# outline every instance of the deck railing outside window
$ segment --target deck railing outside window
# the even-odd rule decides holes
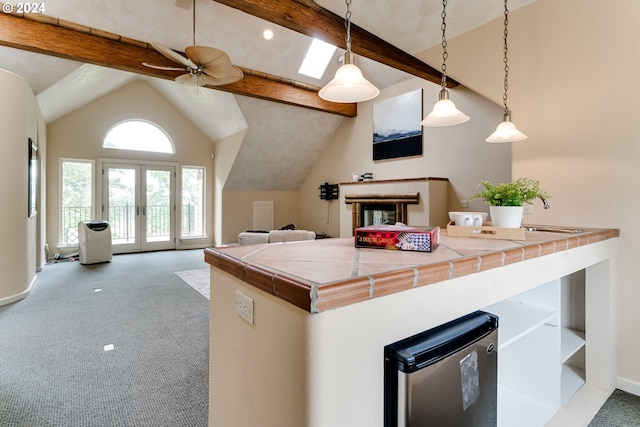
[[[135,241],[136,206],[125,204],[125,205],[109,207],[109,220],[112,236],[112,242],[117,243],[123,243]],[[147,239],[158,240],[170,236],[170,207],[166,205],[151,205],[146,207],[147,227]],[[78,245],[78,222],[90,220],[91,211],[90,207],[69,206],[62,209],[62,217],[64,244],[68,246]],[[203,226],[202,210],[201,206],[191,205],[184,205],[182,212],[182,236],[194,236],[202,234]]]

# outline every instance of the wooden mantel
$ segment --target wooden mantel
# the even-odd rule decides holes
[[[345,204],[359,203],[370,204],[382,203],[387,204],[397,203],[414,204],[419,204],[419,192],[413,192],[411,193],[387,193],[365,194],[345,194]]]

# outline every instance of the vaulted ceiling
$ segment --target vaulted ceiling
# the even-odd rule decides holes
[[[194,26],[192,0],[142,0],[133,2],[124,0],[57,0],[43,3],[46,16],[31,14],[26,19],[2,14],[0,20],[0,67],[22,76],[30,82],[46,120],[52,121],[137,78],[146,79],[212,140],[217,141],[248,128],[242,147],[231,171],[226,188],[257,190],[296,190],[342,120],[356,113],[356,106],[328,103],[317,97],[316,89],[330,81],[339,65],[338,59],[344,52],[344,16],[347,8],[343,0],[196,0],[196,17]],[[382,89],[416,76],[438,83],[439,71],[420,61],[421,52],[441,43],[442,2],[436,0],[356,0],[351,3],[352,49],[358,56],[358,64],[367,78]],[[242,67],[248,77],[245,81],[225,87],[195,91],[172,81],[176,73],[145,70],[141,63],[164,59],[145,43],[155,41],[179,51],[192,44],[195,35],[195,44],[216,47],[228,53],[234,64]],[[504,3],[496,0],[454,0],[447,3],[447,37],[452,38],[502,16]],[[312,37],[318,37],[339,47],[322,79],[316,80],[297,73]],[[99,55],[106,47],[130,56],[123,59]],[[509,9],[514,10],[535,0],[510,0]],[[105,48],[82,48],[92,38]],[[261,33],[270,28],[274,34],[273,40],[264,40]],[[120,45],[104,39],[119,37]]]

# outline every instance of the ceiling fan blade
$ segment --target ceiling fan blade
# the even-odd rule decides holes
[[[177,77],[176,77],[175,81],[181,84],[194,87],[203,86],[206,84],[201,77],[197,75],[188,74],[184,74]]]
[[[160,70],[173,71],[182,71],[186,68],[182,67],[173,67],[159,66],[143,62],[142,65],[147,67]]]
[[[182,84],[189,86],[200,86],[198,87],[207,86],[214,87],[234,83],[240,79],[236,76],[217,78],[215,78],[203,73],[194,75],[188,74],[184,74],[176,77],[175,81]]]
[[[203,46],[189,46],[185,48],[185,54],[195,63],[202,65],[206,67],[215,65],[219,65],[223,67],[229,67],[232,65],[229,56],[222,50],[215,48]]]
[[[242,79],[244,75],[238,67],[233,66],[229,56],[224,51],[214,48],[202,46],[190,46],[185,49],[186,54],[195,62],[203,65],[202,71],[207,75],[217,80],[217,85],[229,84]]]
[[[218,83],[215,85],[223,85],[233,83],[243,79],[244,75],[242,71],[237,66],[233,66],[227,70],[223,73],[217,72],[211,72],[206,68],[203,69],[203,71],[209,78],[213,78]]]
[[[155,42],[149,42],[155,49],[166,57],[177,63],[183,64],[186,67],[197,69],[198,67],[195,63],[167,47]]]

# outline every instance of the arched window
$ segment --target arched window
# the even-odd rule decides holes
[[[175,153],[174,145],[165,131],[155,124],[141,120],[128,120],[114,125],[107,133],[103,142],[103,147],[107,148],[153,152],[164,153]]]

